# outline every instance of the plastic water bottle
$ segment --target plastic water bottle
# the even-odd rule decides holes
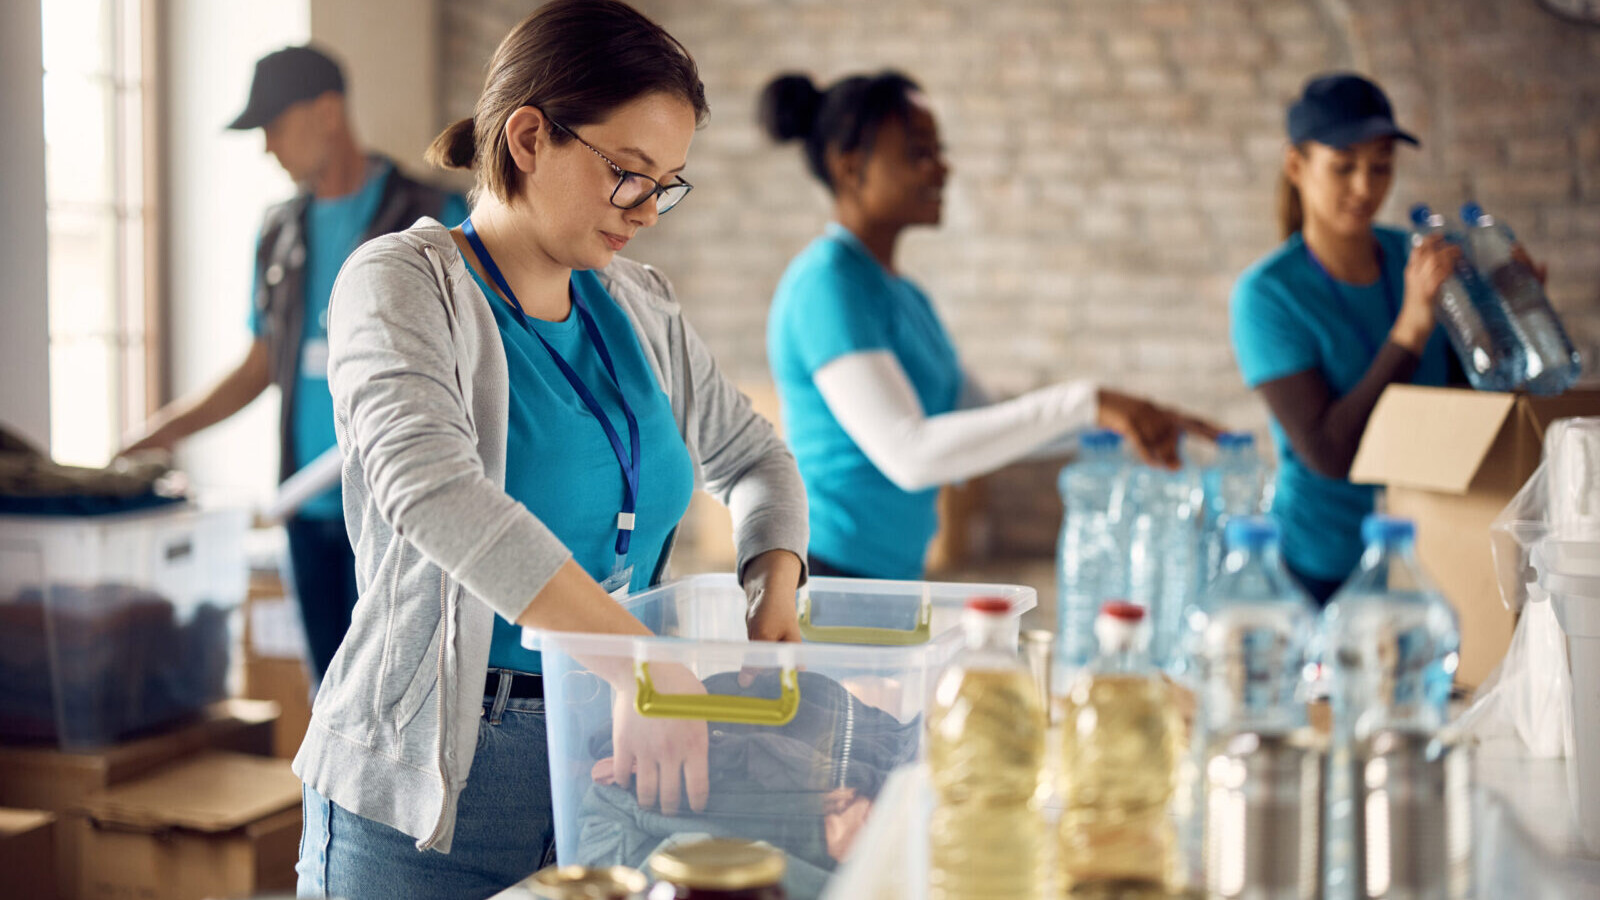
[[[929,721],[929,760],[937,801],[931,825],[929,897],[935,900],[986,900],[999,897],[1044,900],[1050,877],[1041,799],[1046,753],[1046,712],[1032,675],[1017,657],[1008,626],[1009,602],[995,597],[969,600],[963,618],[967,646],[939,680]]]
[[[1447,704],[1459,658],[1460,634],[1456,612],[1420,568],[1415,555],[1415,527],[1409,519],[1370,515],[1363,523],[1364,552],[1358,570],[1332,600],[1322,617],[1319,639],[1331,688],[1333,715],[1333,749],[1328,781],[1327,865],[1329,897],[1352,897],[1364,882],[1365,854],[1382,836],[1365,830],[1366,804],[1362,801],[1363,783],[1374,778],[1362,762],[1376,740],[1392,744],[1395,736],[1427,743],[1447,721]]]
[[[1533,271],[1512,256],[1516,240],[1509,227],[1489,215],[1476,203],[1466,203],[1460,211],[1466,228],[1466,244],[1473,263],[1499,294],[1518,324],[1527,343],[1527,389],[1535,394],[1557,395],[1570,388],[1582,372],[1580,357]]]
[[[1522,386],[1526,375],[1525,340],[1502,300],[1464,255],[1458,262],[1454,272],[1441,286],[1440,319],[1474,389],[1490,391],[1510,391]],[[1412,207],[1413,246],[1435,234],[1443,234],[1450,243],[1461,244],[1461,237],[1446,232],[1444,217],[1433,214],[1424,203]]]
[[[1183,728],[1172,689],[1147,659],[1143,607],[1114,600],[1105,604],[1095,626],[1101,650],[1094,662],[1076,675],[1062,700],[1061,757],[1056,773],[1063,808],[1059,826],[1059,864],[1071,893],[1098,896],[1138,896],[1175,888],[1179,879],[1176,830],[1169,810],[1176,786]]]
[[[1318,625],[1315,605],[1284,567],[1279,548],[1280,532],[1277,523],[1268,517],[1255,516],[1230,519],[1226,531],[1227,553],[1222,572],[1209,585],[1200,604],[1187,616],[1185,646],[1193,669],[1206,731],[1213,735],[1229,732],[1250,731],[1266,734],[1285,734],[1306,725],[1303,685],[1310,647]]]
[[[1254,436],[1246,432],[1226,432],[1216,439],[1217,456],[1213,463],[1202,472],[1202,481],[1204,501],[1202,531],[1202,557],[1204,569],[1202,589],[1220,574],[1226,550],[1225,534],[1229,522],[1239,517],[1261,515],[1267,511],[1268,472],[1257,451]]]
[[[1318,617],[1313,603],[1282,564],[1277,522],[1260,516],[1231,518],[1226,531],[1227,554],[1222,572],[1210,583],[1199,605],[1187,616],[1185,640],[1189,680],[1200,698],[1188,762],[1194,772],[1183,781],[1192,806],[1204,812],[1184,822],[1191,884],[1203,880],[1209,897],[1299,900],[1319,878],[1322,753],[1305,729],[1307,719],[1302,688]]]
[[[1200,472],[1186,463],[1177,472],[1147,467],[1134,471],[1129,488],[1131,515],[1128,544],[1128,600],[1147,609],[1151,629],[1150,658],[1157,667],[1168,667],[1176,661],[1183,616],[1198,596],[1203,575],[1200,526],[1203,501]]]
[[[1069,670],[1086,664],[1095,654],[1094,620],[1103,601],[1124,595],[1126,588],[1126,535],[1125,504],[1129,467],[1122,453],[1122,438],[1114,432],[1101,430],[1086,432],[1080,439],[1078,459],[1061,470],[1058,484],[1065,511],[1057,558],[1058,594],[1058,660]]]

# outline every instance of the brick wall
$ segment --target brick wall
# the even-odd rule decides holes
[[[823,79],[893,65],[922,82],[936,103],[954,171],[942,229],[912,231],[903,243],[903,267],[933,295],[971,368],[1010,389],[1086,374],[1181,402],[1242,426],[1259,426],[1264,416],[1237,378],[1226,336],[1226,300],[1237,271],[1276,243],[1271,206],[1286,103],[1310,73],[1340,66],[1367,71],[1390,90],[1401,120],[1424,138],[1423,151],[1403,153],[1396,190],[1383,218],[1396,222],[1416,198],[1454,209],[1469,185],[1488,209],[1502,213],[1552,269],[1551,294],[1579,331],[1600,340],[1600,33],[1559,22],[1527,0],[797,0],[647,0],[639,5],[690,46],[706,80],[713,116],[691,152],[692,199],[636,242],[633,255],[661,266],[673,279],[693,320],[731,373],[744,380],[766,378],[763,327],[771,292],[787,260],[817,233],[829,210],[823,191],[806,176],[797,146],[771,147],[752,122],[755,96],[771,74],[795,67]],[[451,114],[467,114],[497,40],[532,5],[504,0],[454,0],[444,5],[444,106]]]
[[[688,45],[700,64],[713,110],[709,125],[696,139],[687,176],[698,185],[690,201],[637,241],[632,255],[660,266],[673,279],[693,321],[736,379],[765,380],[764,322],[772,290],[787,261],[818,232],[829,211],[823,190],[808,179],[797,146],[772,147],[753,124],[754,98],[773,73],[797,67],[823,80],[889,66],[901,68],[926,86],[939,113],[953,168],[943,228],[911,232],[902,246],[903,269],[927,288],[952,330],[968,365],[994,384],[1014,390],[1073,376],[1091,376],[1178,402],[1242,427],[1261,428],[1265,412],[1239,381],[1227,339],[1226,298],[1237,272],[1277,243],[1272,194],[1283,148],[1282,112],[1308,75],[1334,67],[1371,73],[1391,92],[1401,121],[1424,138],[1422,151],[1402,153],[1397,188],[1382,218],[1395,223],[1418,198],[1453,211],[1469,186],[1487,208],[1506,217],[1551,269],[1550,294],[1578,333],[1600,343],[1600,37],[1542,12],[1529,0],[654,0],[639,5]],[[452,0],[444,5],[443,106],[452,115],[467,115],[496,42],[531,5],[503,0]]]

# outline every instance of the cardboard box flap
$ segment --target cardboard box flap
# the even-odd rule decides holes
[[[0,838],[8,838],[23,834],[48,825],[57,818],[51,813],[46,811],[0,808]]]
[[[104,825],[141,830],[157,830],[173,827],[211,833],[229,831],[299,804],[302,786],[285,760],[226,753],[209,753],[170,766],[141,779],[88,795],[84,801],[84,810],[96,821]]]
[[[1577,388],[1555,397],[1541,397],[1529,396],[1521,399],[1530,425],[1541,442],[1548,425],[1557,419],[1576,417],[1590,417],[1600,415],[1600,388]]]
[[[1392,384],[1381,396],[1368,423],[1350,473],[1352,483],[1401,486],[1463,495],[1469,488],[1516,404],[1516,395]]]

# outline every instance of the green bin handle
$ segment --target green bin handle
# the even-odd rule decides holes
[[[637,690],[635,701],[635,710],[643,717],[711,721],[760,726],[779,727],[792,721],[799,709],[800,695],[797,669],[783,668],[780,675],[781,694],[775,699],[704,694],[688,694],[672,695],[657,693],[650,675],[647,662],[638,661],[635,666]]]
[[[926,644],[931,638],[932,599],[928,591],[923,592],[916,625],[908,630],[875,627],[819,626],[812,623],[812,608],[809,590],[801,588],[799,623],[804,640],[810,642],[878,646],[910,646]]]

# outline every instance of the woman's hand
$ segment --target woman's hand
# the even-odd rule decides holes
[[[1172,469],[1179,468],[1179,437],[1184,433],[1191,433],[1208,440],[1214,440],[1223,431],[1219,426],[1202,419],[1161,407],[1145,399],[1102,388],[1098,394],[1097,423],[1102,427],[1119,433],[1132,444],[1135,451],[1146,464]]]
[[[1422,354],[1437,322],[1436,315],[1442,285],[1452,274],[1461,256],[1460,247],[1443,239],[1441,235],[1432,235],[1413,249],[1404,272],[1404,297],[1399,315],[1390,332],[1389,340],[1417,356]]]
[[[744,588],[749,602],[747,610],[747,635],[753,641],[798,642],[802,640],[796,610],[796,596],[802,572],[801,560],[794,553],[784,550],[770,550],[756,557],[745,566]]]
[[[614,778],[619,785],[626,785],[631,777],[639,806],[647,810],[658,806],[668,816],[678,815],[685,796],[692,811],[704,811],[709,794],[708,733],[705,721],[646,718],[635,710],[636,684],[614,685],[613,728]],[[679,664],[657,662],[649,664],[650,679],[657,692],[668,695],[705,694],[705,688],[690,670]]]

